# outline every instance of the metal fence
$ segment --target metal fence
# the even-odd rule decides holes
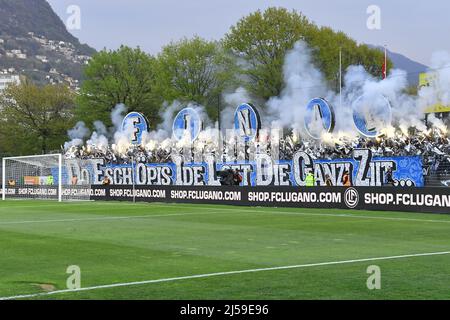
[[[424,164],[424,171],[425,185],[432,187],[450,187],[450,157],[446,157],[439,160],[437,160],[432,163],[428,164]]]

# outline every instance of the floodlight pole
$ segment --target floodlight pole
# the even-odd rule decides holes
[[[217,121],[218,139],[218,147],[217,154],[221,154],[224,152],[219,152],[223,145],[222,137],[221,124],[221,97],[222,96],[218,95],[217,106],[217,115],[218,119]]]
[[[221,130],[221,117],[220,119],[221,115],[221,100],[220,95],[218,96],[217,107],[218,124],[218,129],[220,133]]]
[[[340,46],[339,53],[339,88],[340,104],[340,108],[342,111],[342,49]]]

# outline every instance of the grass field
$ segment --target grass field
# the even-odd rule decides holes
[[[450,216],[385,212],[217,206],[209,205],[144,204],[93,202],[66,203],[27,201],[0,202],[0,297],[15,297],[25,295],[24,299],[450,299]],[[81,268],[81,285],[86,291],[73,292],[59,291],[66,289],[66,268],[75,264]],[[368,290],[366,284],[369,274],[365,271],[370,264],[381,267],[381,290]]]

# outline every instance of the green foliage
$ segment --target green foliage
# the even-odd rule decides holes
[[[224,43],[236,56],[244,61],[241,73],[246,76],[246,88],[256,96],[266,100],[271,97],[279,95],[283,87],[283,64],[286,53],[293,48],[295,42],[303,39],[313,51],[313,60],[315,64],[323,73],[332,88],[338,89],[339,71],[339,49],[342,48],[343,66],[344,71],[349,65],[363,65],[369,73],[380,78],[384,56],[383,52],[376,49],[372,49],[365,45],[359,45],[352,39],[342,32],[336,32],[327,27],[317,27],[300,13],[282,8],[268,8],[265,12],[258,11],[243,18],[235,25],[225,37]],[[393,65],[389,60],[388,69]]]
[[[170,101],[177,100],[183,103],[191,102],[195,102],[205,106],[211,118],[216,119],[218,115],[216,111],[218,106],[221,93],[231,82],[233,78],[234,70],[233,61],[230,56],[226,54],[220,44],[216,42],[210,42],[195,36],[193,39],[184,39],[178,42],[170,44],[164,47],[161,53],[158,57],[158,80],[157,82],[158,92],[165,101]]]
[[[79,105],[76,113],[79,120],[85,121],[88,125],[97,120],[102,120],[107,126],[111,124],[110,114],[112,109],[118,104],[124,104],[131,110],[142,112],[150,118],[157,118],[158,110],[160,102],[155,96],[153,91],[155,79],[155,59],[145,53],[139,48],[133,49],[122,45],[118,50],[112,51],[103,50],[94,56],[84,71],[86,79],[83,84],[77,101]]]
[[[73,118],[72,113],[74,106],[74,97],[72,92],[65,86],[55,86],[49,85],[42,87],[37,86],[25,80],[22,84],[9,86],[0,96],[0,152],[14,155],[29,154],[39,154],[59,149],[61,145],[65,140],[67,131],[73,124]]]
[[[241,71],[244,75],[248,77],[248,83],[247,87],[252,93],[261,98],[266,99],[278,95],[281,91],[283,83],[282,76],[282,68],[286,52],[292,48],[295,42],[306,37],[308,37],[314,27],[308,19],[301,14],[294,11],[290,12],[286,9],[282,8],[269,8],[265,12],[257,11],[243,18],[234,26],[232,26],[230,31],[225,37],[224,42],[225,46],[233,52],[238,58],[242,58],[245,62],[244,66]]]
[[[89,125],[97,119],[110,126],[110,111],[118,104],[123,103],[131,110],[142,112],[154,123],[159,122],[159,111],[164,101],[170,102],[177,100],[182,103],[195,102],[205,106],[211,119],[217,119],[218,109],[222,92],[232,86],[243,85],[255,98],[263,101],[280,94],[283,88],[283,66],[286,54],[299,39],[305,41],[312,50],[314,63],[323,73],[331,88],[338,90],[339,78],[339,49],[342,48],[343,70],[354,64],[361,64],[373,75],[380,76],[383,59],[383,52],[357,43],[342,32],[336,32],[326,27],[319,28],[300,13],[282,8],[270,8],[263,12],[257,11],[242,19],[231,29],[222,42],[207,41],[197,36],[191,39],[183,39],[165,46],[156,58],[149,56],[138,48],[134,49],[124,46],[114,51],[103,50],[95,55],[84,71],[84,81],[78,99],[77,119],[85,121]]]
[[[257,11],[239,20],[225,36],[222,42],[207,41],[197,36],[191,39],[183,39],[165,46],[156,58],[145,53],[139,48],[135,49],[123,46],[116,50],[98,52],[84,69],[84,81],[76,100],[77,108],[73,111],[74,95],[62,87],[38,87],[27,82],[20,86],[12,87],[4,92],[2,99],[0,138],[0,152],[39,153],[56,147],[64,141],[67,128],[73,124],[71,112],[75,112],[76,120],[83,120],[88,126],[97,120],[103,121],[107,126],[111,125],[110,113],[117,104],[125,104],[128,109],[144,113],[153,124],[159,122],[159,112],[164,101],[170,102],[177,100],[182,103],[195,102],[205,106],[211,119],[217,119],[221,93],[242,84],[258,100],[264,101],[280,94],[283,88],[283,67],[286,54],[298,40],[304,40],[311,49],[314,64],[322,71],[329,86],[337,91],[339,82],[339,50],[342,50],[343,70],[352,65],[361,65],[374,76],[380,77],[384,56],[382,51],[359,44],[342,32],[337,32],[327,27],[319,27],[307,19],[302,13],[281,8],[269,8],[263,12]],[[50,67],[55,67],[60,71],[77,78],[81,77],[79,70],[70,63],[63,61],[56,64],[44,64],[31,58],[17,62],[16,69],[33,71],[24,73],[36,82],[41,82]],[[43,26],[48,32],[35,32],[49,38],[73,42],[78,52],[89,51],[87,47],[81,51],[79,43],[61,28],[61,24],[54,16],[48,19],[54,27]],[[39,51],[35,44],[15,37],[8,37],[5,47],[24,47],[26,51],[48,55],[51,60],[58,60],[56,55]],[[19,13],[20,19],[27,20],[29,12],[25,10],[25,1],[0,0],[3,14],[9,10]],[[8,23],[3,28],[6,34],[21,36],[34,29],[28,26],[18,29]],[[48,5],[41,0],[32,5],[51,16]],[[0,64],[12,62],[5,57],[1,57]],[[393,65],[388,60],[388,69]],[[14,141],[10,138],[14,131]]]

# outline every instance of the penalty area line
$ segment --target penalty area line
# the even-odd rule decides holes
[[[102,289],[133,286],[177,281],[204,278],[250,273],[295,269],[323,266],[338,265],[385,260],[392,260],[418,257],[444,255],[450,254],[450,251],[444,251],[440,252],[422,253],[392,256],[378,257],[357,259],[336,261],[315,263],[295,265],[275,267],[230,271],[204,274],[193,275],[176,277],[150,280],[111,284],[87,287],[76,289],[69,289],[47,292],[31,294],[27,294],[5,297],[0,297],[0,300],[11,300],[33,298],[68,293],[72,293]]]

